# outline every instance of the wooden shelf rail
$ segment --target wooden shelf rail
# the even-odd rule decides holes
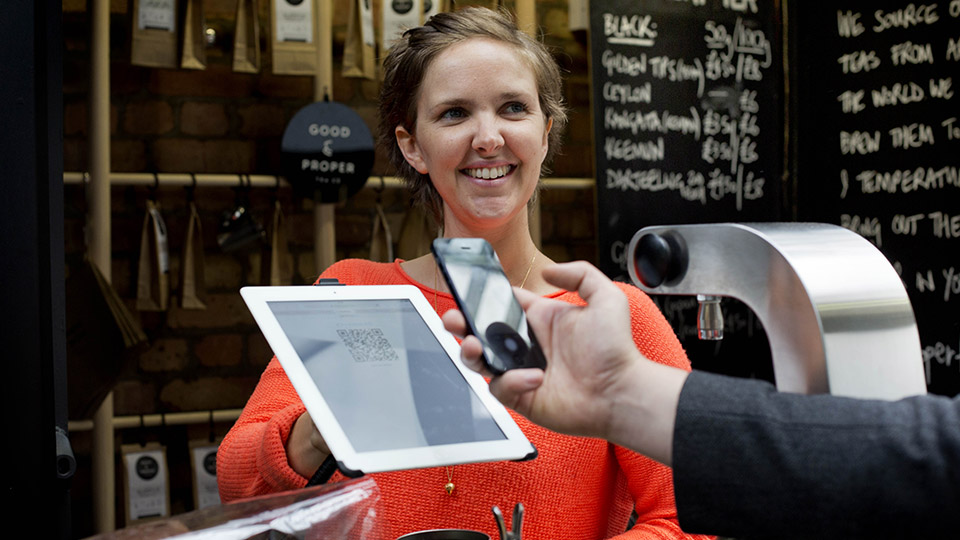
[[[182,412],[139,415],[116,416],[112,418],[113,429],[124,429],[140,427],[152,427],[164,425],[184,425],[201,424],[211,422],[217,422],[236,421],[243,409],[225,409],[223,410]],[[68,424],[68,430],[72,432],[91,431],[95,425],[92,419],[87,420],[71,420]]]
[[[260,188],[272,188],[278,185],[284,186],[288,185],[283,176],[265,175],[216,174],[204,173],[197,174],[181,173],[140,173],[110,172],[109,177],[111,185],[151,186],[157,184],[164,186],[192,186],[195,178],[197,186],[213,187],[233,187],[246,186]],[[592,178],[544,178],[542,181],[545,189],[563,189],[586,190],[593,189],[596,181]],[[370,176],[363,189],[376,189],[380,187],[380,179],[383,178],[383,187],[391,189],[403,188],[403,183],[399,178],[392,176]],[[64,184],[77,184],[89,182],[89,174],[82,172],[64,172]]]

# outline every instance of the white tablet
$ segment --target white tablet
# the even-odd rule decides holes
[[[253,316],[336,459],[339,469],[347,475],[488,461],[532,459],[537,452],[502,405],[491,394],[483,377],[460,364],[458,344],[418,288],[409,285],[335,286],[294,286],[244,287],[240,291]]]

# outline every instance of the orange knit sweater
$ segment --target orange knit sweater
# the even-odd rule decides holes
[[[618,538],[688,538],[678,527],[670,469],[643,456],[600,440],[562,435],[537,426],[511,411],[512,416],[540,453],[535,460],[524,462],[502,462],[459,465],[452,469],[455,492],[449,496],[444,489],[448,473],[445,467],[372,474],[381,492],[381,500],[392,539],[412,531],[440,528],[477,529],[495,538],[499,537],[489,508],[495,504],[508,513],[518,501],[525,505],[523,538],[539,540],[583,539]],[[226,502],[241,498],[303,487],[308,481],[289,467],[284,446],[294,422],[306,410],[275,357],[269,364],[240,417],[221,444],[216,465],[221,499]],[[668,324],[648,297],[634,287],[620,285],[629,298],[634,339],[641,353],[655,361],[689,369],[689,362]],[[412,280],[397,263],[376,263],[360,260],[345,260],[332,265],[321,277],[338,279],[345,284],[412,284],[418,286],[432,304],[435,297],[440,314],[456,306],[451,296],[428,288]],[[553,297],[582,306],[583,301],[574,293],[560,292]],[[639,517],[633,529],[624,533],[630,512],[635,506]],[[337,473],[331,481],[344,478]]]

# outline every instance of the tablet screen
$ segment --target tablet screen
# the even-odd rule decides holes
[[[502,440],[506,437],[408,299],[377,299],[373,300],[271,301],[267,304],[357,452],[365,452],[469,442]]]

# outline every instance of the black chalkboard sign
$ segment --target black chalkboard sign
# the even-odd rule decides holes
[[[960,0],[924,3],[884,0],[838,0],[834,2],[799,2],[792,14],[797,64],[797,160],[796,165],[799,219],[840,224],[873,241],[901,274],[917,316],[929,391],[952,395],[960,391],[960,75]]]
[[[777,220],[781,212],[780,181],[783,162],[782,47],[777,2],[755,0],[624,0],[591,2],[591,46],[595,157],[599,214],[599,264],[608,275],[626,276],[623,249],[638,228],[652,224]]]
[[[779,2],[763,0],[618,0],[590,2],[590,44],[598,214],[598,265],[613,278],[628,281],[625,250],[635,232],[646,225],[659,224],[780,220],[783,213],[781,179],[784,170],[782,28]],[[739,302],[725,301],[726,338],[720,342],[696,341],[696,301],[684,298],[660,297],[655,299],[674,327],[697,368],[746,375],[770,375],[768,346],[756,318]],[[741,365],[745,357],[757,359],[762,374]]]

